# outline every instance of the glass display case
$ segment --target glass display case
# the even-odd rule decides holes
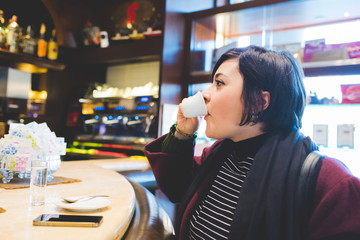
[[[356,175],[360,176],[360,164],[356,160],[360,154],[360,134],[356,130],[360,128],[360,120],[356,116],[360,111],[360,11],[357,0],[300,0],[296,1],[278,1],[272,5],[261,1],[241,2],[221,8],[198,12],[190,14],[189,61],[188,71],[189,85],[189,95],[193,95],[198,91],[206,88],[210,83],[211,70],[218,58],[230,48],[257,45],[276,50],[289,50],[301,62],[305,73],[305,85],[308,96],[308,104],[305,110],[302,131],[313,138],[320,146],[322,153],[338,158],[346,163]]]

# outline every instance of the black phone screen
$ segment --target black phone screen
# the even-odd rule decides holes
[[[90,225],[93,226],[97,226],[102,222],[103,216],[80,215],[72,215],[52,214],[43,214],[33,220],[35,221],[33,221],[35,225],[59,225],[62,223],[66,223],[64,224],[69,225],[72,223],[76,225],[77,226],[81,225],[82,226]]]

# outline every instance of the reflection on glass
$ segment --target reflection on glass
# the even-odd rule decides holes
[[[360,65],[360,11],[358,0],[305,0],[297,1],[293,0],[281,3],[215,14],[209,12],[208,16],[194,19],[192,24],[191,53],[191,75],[196,83],[197,76],[208,76],[214,64],[222,52],[232,47],[243,47],[253,44],[276,50],[289,50],[302,63],[305,69],[328,67],[330,71],[333,67],[354,65],[351,70]],[[351,75],[347,72],[331,76],[306,77],[304,81],[309,103],[305,108],[302,131],[319,142],[319,136],[313,136],[321,128],[327,129],[327,142],[320,146],[321,153],[343,160],[355,175],[360,176],[360,161],[354,161],[360,154],[360,136],[358,132],[360,121],[354,114],[360,111],[360,75]],[[353,146],[342,146],[338,141],[342,139],[338,128],[351,126],[355,128]],[[188,93],[192,95],[198,91],[202,91],[208,87],[210,83],[190,84]],[[201,124],[199,131],[200,135],[197,143],[203,141],[207,144],[210,140],[203,134],[206,124],[204,120]],[[230,4],[242,3],[246,0],[230,0]],[[326,69],[325,73],[318,71],[322,74],[330,74]]]
[[[360,29],[360,9],[356,7],[359,1],[354,0],[345,0],[340,4],[335,0],[307,0],[305,1],[293,1],[265,6],[249,8],[231,12],[217,14],[206,17],[195,19],[192,26],[191,59],[192,73],[201,72],[210,72],[213,64],[220,55],[221,51],[229,47],[244,47],[250,45],[258,45],[277,50],[290,50],[298,60],[305,62],[312,62],[360,58],[360,52],[353,49],[360,48],[360,35],[358,29]],[[231,4],[240,3],[245,1],[231,1]]]
[[[227,5],[227,0],[216,0],[216,7],[220,7],[226,5]]]
[[[329,76],[307,77],[304,80],[305,88],[308,96],[312,95],[318,100],[318,104],[326,104],[327,100],[335,99],[334,100],[328,104],[335,104],[335,100],[339,104],[343,103],[343,97],[342,86],[349,85],[347,86],[354,85],[360,85],[360,75],[346,75],[342,76]]]
[[[241,3],[251,1],[253,0],[230,0],[230,4],[234,4]]]

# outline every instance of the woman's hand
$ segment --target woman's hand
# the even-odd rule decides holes
[[[180,106],[177,115],[177,127],[179,130],[180,131],[187,134],[192,135],[195,133],[199,126],[199,117],[190,118],[186,118],[183,114],[183,113]],[[180,139],[187,139],[189,138],[181,134],[176,131],[174,136]]]

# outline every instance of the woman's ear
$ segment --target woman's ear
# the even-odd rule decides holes
[[[270,93],[267,91],[262,91],[262,96],[264,101],[263,110],[267,109],[268,105],[269,107],[270,101]]]

